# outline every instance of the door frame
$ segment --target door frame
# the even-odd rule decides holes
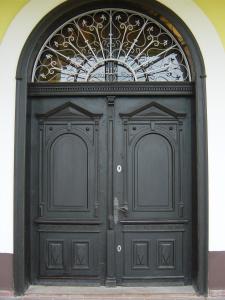
[[[29,263],[30,259],[29,246],[29,207],[27,203],[29,200],[29,182],[28,163],[30,150],[28,138],[29,134],[29,114],[30,104],[27,97],[38,93],[43,95],[52,96],[57,92],[60,96],[84,94],[84,84],[86,95],[146,95],[152,96],[153,95],[194,95],[195,99],[195,143],[196,165],[196,193],[197,197],[196,212],[195,216],[197,231],[194,237],[197,253],[193,277],[193,283],[198,293],[202,295],[207,295],[208,289],[208,167],[207,144],[207,125],[205,69],[203,59],[198,45],[193,35],[182,20],[174,13],[163,5],[153,0],[128,0],[118,1],[117,6],[125,4],[129,4],[131,8],[137,6],[145,9],[152,7],[160,14],[167,18],[179,31],[184,38],[188,46],[193,61],[194,79],[194,83],[182,82],[184,83],[159,82],[127,84],[129,83],[109,83],[93,84],[89,83],[77,84],[28,84],[30,81],[33,64],[39,48],[44,42],[49,33],[56,27],[59,19],[63,21],[69,18],[75,11],[84,12],[87,6],[89,11],[91,6],[96,7],[96,2],[99,7],[108,6],[116,7],[110,0],[101,1],[89,0],[76,1],[69,0],[54,9],[42,19],[33,31],[27,41],[23,49],[19,60],[16,77],[16,108],[15,131],[14,177],[14,288],[17,295],[23,294],[26,289],[29,285]]]

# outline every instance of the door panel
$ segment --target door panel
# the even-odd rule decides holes
[[[127,161],[125,179],[127,182],[127,195],[125,195],[129,211],[129,216],[133,218],[154,218],[170,218],[177,217],[178,212],[179,192],[180,181],[179,177],[180,163],[179,157],[180,153],[180,131],[185,114],[179,114],[153,101],[147,105],[141,106],[133,112],[126,114],[121,114],[123,130],[128,132],[124,136],[126,151],[125,156]]]
[[[43,213],[43,217],[58,218],[86,218],[95,217],[98,202],[97,197],[97,180],[93,180],[96,171],[95,168],[97,161],[98,133],[99,119],[102,115],[92,114],[69,102],[68,102],[44,114],[39,114],[39,128],[43,131],[42,138],[40,145],[40,167],[40,171],[43,175],[41,185],[43,188],[43,198],[41,202]]]
[[[71,277],[73,276],[81,278],[87,276],[92,276],[94,277],[99,276],[100,272],[99,263],[99,256],[95,254],[100,252],[99,241],[99,232],[52,232],[44,232],[40,234],[40,256],[44,258],[40,260],[40,278],[51,277]]]
[[[171,145],[166,138],[159,134],[155,133],[144,133],[135,144],[130,152],[132,164],[132,180],[134,184],[133,199],[133,211],[138,212],[145,211],[149,212],[154,211],[164,211],[173,209],[173,169],[173,153]]]
[[[183,278],[183,251],[182,247],[183,229],[179,228],[177,232],[169,231],[170,226],[164,227],[151,226],[148,230],[142,228],[136,228],[126,228],[124,234],[124,276],[125,280],[132,280],[136,279],[142,280],[154,278],[159,278],[163,279],[174,276],[181,278]],[[135,229],[136,233],[133,233]]]
[[[50,185],[49,210],[56,210],[63,211],[61,210],[75,211],[80,210],[85,212],[88,208],[88,197],[87,193],[88,189],[88,172],[87,168],[88,164],[88,149],[87,145],[78,135],[69,133],[61,135],[51,144],[47,161],[49,161],[49,177],[47,182]],[[76,198],[73,197],[77,194]],[[74,164],[71,164],[72,160]]]

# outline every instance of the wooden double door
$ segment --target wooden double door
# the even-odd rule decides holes
[[[193,185],[192,167],[194,160],[192,149],[193,131],[191,98],[183,96],[90,96],[64,97],[34,97],[30,99],[31,107],[31,151],[29,171],[30,175],[30,225],[31,283],[55,283],[99,285],[131,284],[138,285],[160,283],[190,283],[192,278],[192,242],[193,230],[192,221]]]

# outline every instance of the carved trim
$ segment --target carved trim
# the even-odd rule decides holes
[[[91,83],[93,84],[85,83],[68,83],[53,84],[47,83],[30,83],[28,86],[28,96],[36,96],[40,97],[45,96],[61,96],[86,95],[90,96],[101,95],[135,95],[133,94],[142,95],[194,95],[195,85],[193,82],[184,82],[180,83],[176,82],[147,83],[141,83],[135,82],[137,83]]]
[[[36,114],[37,117],[43,119],[54,118],[54,117],[58,119],[58,118],[62,118],[64,119],[68,118],[70,119],[72,117],[82,119],[89,117],[90,118],[99,118],[103,115],[101,114],[95,114],[77,105],[70,102],[68,102],[51,110],[43,114]]]
[[[115,96],[109,96],[107,97],[108,105],[109,106],[114,106],[115,102]]]
[[[120,113],[120,117],[123,118],[137,118],[137,120],[140,116],[143,121],[143,118],[152,118],[156,117],[158,121],[159,118],[166,118],[170,117],[177,118],[184,118],[186,115],[186,113],[180,113],[172,110],[168,108],[167,107],[153,101],[153,102],[150,103],[135,110],[131,112],[126,114],[122,113]],[[161,115],[154,115],[154,112],[152,112],[147,110],[154,109],[154,108],[158,109],[159,112],[160,110]]]
[[[144,225],[145,224],[186,224],[190,222],[188,220],[184,220],[174,219],[172,220],[121,220],[120,223],[123,224],[128,225],[126,224],[130,225],[133,224],[135,225],[140,224],[138,225],[142,224]]]
[[[64,225],[62,224],[79,225],[97,225],[101,224],[101,221],[92,219],[75,220],[73,219],[54,219],[38,218],[33,221],[37,224],[57,224]]]

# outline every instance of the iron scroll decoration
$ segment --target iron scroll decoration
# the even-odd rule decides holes
[[[182,47],[173,34],[167,28],[157,21],[149,16],[134,11],[123,9],[113,9],[103,9],[93,10],[84,14],[75,17],[66,22],[50,35],[42,47],[36,59],[33,71],[32,78],[33,82],[120,82],[173,81],[191,81],[191,73],[187,57]]]

